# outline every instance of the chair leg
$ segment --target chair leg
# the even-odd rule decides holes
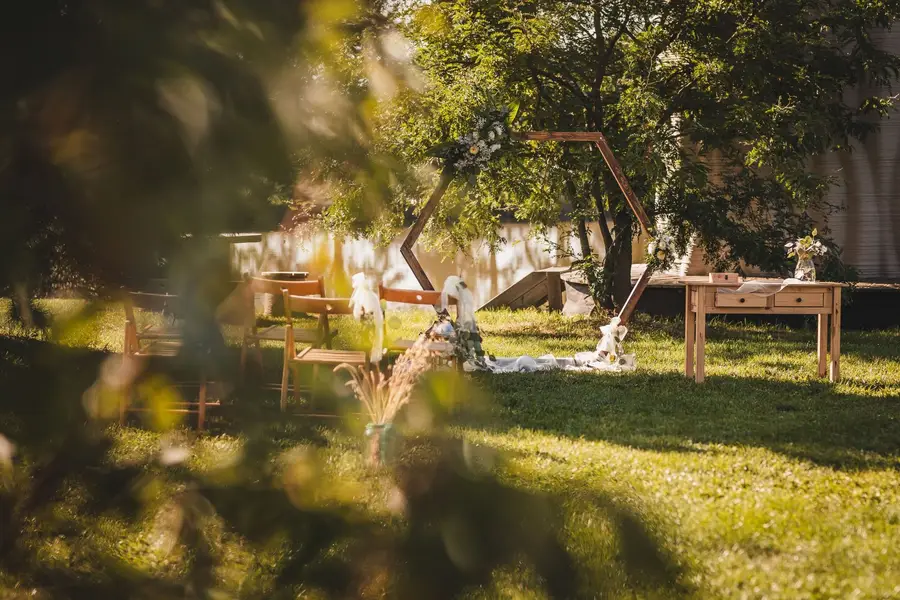
[[[264,364],[263,355],[261,349],[261,341],[256,339],[254,345],[256,361],[258,365],[259,371],[261,376],[264,375]]]
[[[280,395],[280,408],[281,412],[285,412],[286,408],[289,383],[292,369],[289,362],[285,361],[282,375]],[[294,381],[295,391],[297,388],[296,375],[294,375]]]
[[[207,383],[206,374],[204,371],[201,375],[198,403],[198,430],[203,432],[205,423],[206,409]]]
[[[240,362],[239,373],[241,381],[245,380],[246,365],[248,346],[247,340],[245,336],[242,342],[241,350],[240,355]]]
[[[119,406],[119,422],[120,426],[124,426],[126,421],[127,414],[133,391],[132,381],[128,381],[121,391]],[[135,360],[127,353],[128,349],[126,347],[126,353],[123,358],[123,360],[129,362]],[[129,369],[123,365],[123,369]]]
[[[313,411],[315,407],[315,396],[316,390],[318,386],[319,380],[319,367],[318,363],[313,365],[312,378],[310,388],[310,396],[309,407],[310,411]]]
[[[124,426],[126,421],[126,417],[131,393],[131,386],[127,385],[122,391],[119,406],[119,422],[120,426]]]
[[[293,379],[293,397],[295,405],[299,406],[301,400],[300,396],[301,376],[301,365],[293,364],[292,366],[291,375]]]

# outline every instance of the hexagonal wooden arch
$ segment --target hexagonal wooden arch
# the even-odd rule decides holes
[[[649,234],[650,221],[642,204],[632,189],[621,167],[602,132],[519,132],[511,134],[513,138],[536,141],[582,142],[591,142],[598,148],[624,195],[627,203],[634,213],[644,232]],[[439,182],[401,246],[401,253],[424,290],[433,290],[434,287],[415,255],[412,249],[455,176],[453,170],[445,167],[441,174]],[[648,266],[635,285],[619,314],[622,324],[626,323],[632,314],[641,295],[648,284],[653,270]]]

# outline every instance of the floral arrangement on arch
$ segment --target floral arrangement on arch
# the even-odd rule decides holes
[[[665,270],[672,266],[675,256],[676,247],[674,237],[665,232],[659,232],[656,237],[649,242],[647,252],[647,265],[654,270]]]
[[[488,109],[476,116],[473,130],[455,140],[438,145],[429,151],[430,155],[443,159],[445,167],[458,174],[465,174],[474,177],[502,152],[511,149],[514,143],[510,135],[510,109]]]

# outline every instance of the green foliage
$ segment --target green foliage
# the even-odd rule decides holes
[[[88,421],[81,408],[81,391],[93,382],[102,353],[85,353],[88,347],[116,350],[121,343],[121,307],[111,305],[66,334],[64,347],[52,347],[18,335],[0,338],[4,359],[0,376],[7,394],[0,413],[0,431],[17,445],[10,472],[0,463],[2,498],[41,500],[22,513],[28,525],[16,537],[16,550],[0,559],[0,596],[14,598],[179,597],[222,593],[255,598],[312,595],[313,580],[324,597],[380,597],[379,577],[387,571],[411,577],[388,597],[444,597],[439,584],[458,592],[460,582],[481,582],[488,560],[541,539],[564,548],[578,569],[577,582],[590,598],[742,598],[750,588],[785,599],[832,597],[891,598],[900,579],[895,548],[900,541],[900,454],[896,399],[900,392],[897,331],[843,332],[842,383],[832,385],[815,377],[815,330],[712,320],[708,331],[708,382],[700,388],[681,375],[683,322],[638,317],[628,345],[638,354],[639,370],[628,374],[541,373],[475,377],[470,387],[437,378],[422,392],[436,407],[457,398],[470,406],[487,393],[497,402],[486,411],[455,412],[452,432],[464,441],[436,438],[408,445],[397,470],[374,475],[363,468],[361,428],[345,430],[259,410],[277,405],[277,393],[249,392],[215,415],[218,431],[200,437],[183,430],[161,433],[132,428],[78,430]],[[560,356],[594,347],[605,319],[569,318],[542,311],[489,311],[478,318],[486,350],[500,356],[551,352]],[[545,597],[545,584],[525,559],[494,571],[489,584],[468,587],[461,595],[480,598]],[[434,314],[405,312],[397,333],[407,338],[431,324]],[[38,304],[61,325],[84,305],[56,299]],[[447,550],[477,546],[478,568],[447,562]],[[415,519],[395,513],[399,488],[414,490]],[[183,462],[163,464],[171,448],[188,450]],[[455,532],[458,545],[438,545],[437,532]],[[270,352],[266,363],[277,372],[281,354]],[[335,324],[345,335],[355,323],[348,319]],[[46,481],[43,496],[30,491],[37,481]],[[434,572],[429,557],[445,548]],[[57,484],[51,463],[68,476]]]
[[[293,196],[297,162],[336,165],[376,196],[387,186],[389,168],[367,145],[366,109],[380,80],[372,79],[341,89],[330,75],[342,66],[334,50],[351,38],[360,40],[377,27],[368,11],[381,3],[355,0],[237,0],[176,2],[95,0],[77,1],[37,0],[17,6],[14,15],[0,23],[0,34],[15,50],[0,57],[0,194],[5,212],[0,227],[0,290],[8,292],[13,284],[22,284],[32,293],[66,286],[101,291],[172,274],[172,270],[201,267],[196,256],[209,249],[185,246],[184,239],[205,239],[223,232],[266,230],[276,225],[282,211],[267,204],[267,197]],[[394,63],[385,52],[365,62],[368,67],[389,72]]]
[[[393,471],[370,472],[363,469],[358,430],[322,428],[259,410],[260,390],[242,389],[219,414],[216,427],[229,433],[209,436],[168,429],[163,434],[110,426],[85,403],[85,388],[106,385],[114,357],[81,346],[103,344],[101,336],[87,335],[74,349],[19,337],[0,337],[0,382],[14,400],[0,410],[0,555],[0,594],[11,597],[70,598],[214,597],[221,594],[284,599],[309,594],[325,598],[458,598],[491,586],[503,572],[525,571],[528,588],[552,598],[596,597],[586,582],[600,576],[596,566],[578,558],[567,540],[572,498],[524,488],[501,479],[499,455],[482,446],[403,420],[403,430],[413,430]],[[608,525],[610,541],[623,550],[616,562],[632,580],[682,596],[678,571],[634,509],[599,491],[584,489],[577,496],[578,510]],[[459,401],[467,386],[438,375],[424,384],[416,399],[420,411]],[[88,324],[103,332],[112,313],[99,312]]]
[[[785,2],[652,1],[570,2],[555,0],[453,0],[442,2],[412,2],[396,22],[415,47],[415,62],[422,72],[424,92],[400,94],[380,111],[375,131],[385,149],[415,165],[427,161],[428,148],[466,133],[477,108],[487,103],[517,104],[516,130],[603,131],[639,196],[680,245],[697,242],[717,269],[735,269],[741,261],[773,272],[787,269],[783,243],[811,227],[810,213],[831,211],[824,201],[832,175],[809,172],[809,157],[847,148],[875,128],[894,100],[875,96],[853,105],[843,92],[852,86],[888,85],[897,73],[899,57],[879,49],[874,40],[900,13],[898,2],[863,3],[792,0]],[[574,219],[600,220],[606,253],[627,254],[635,224],[615,230],[611,223],[629,210],[598,153],[586,144],[530,143],[517,162],[482,171],[473,189],[452,188],[430,231],[431,239],[463,243],[495,226],[492,216],[501,211],[541,225],[554,225],[563,213]],[[393,209],[405,213],[418,199],[404,196]],[[426,196],[434,180],[425,180],[420,198]]]

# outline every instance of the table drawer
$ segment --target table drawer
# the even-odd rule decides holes
[[[824,292],[783,292],[775,294],[775,307],[810,307],[819,308],[824,307]]]
[[[715,306],[718,308],[767,307],[767,298],[763,296],[741,293],[727,293],[717,292],[715,296]]]

